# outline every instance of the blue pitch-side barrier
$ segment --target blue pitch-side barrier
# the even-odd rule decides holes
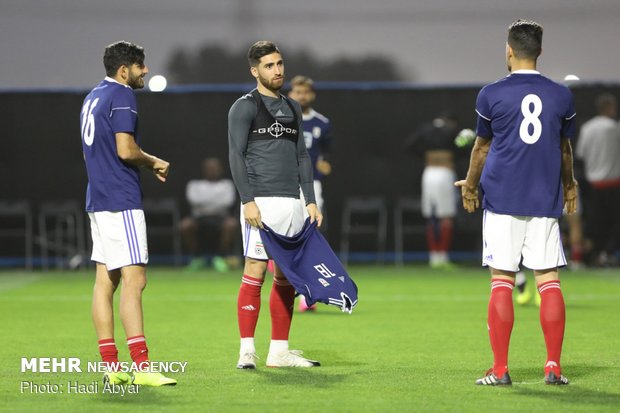
[[[349,262],[354,264],[375,263],[379,259],[379,255],[375,252],[349,252]],[[480,261],[480,253],[471,251],[454,251],[449,254],[451,260],[458,262],[475,262]],[[408,263],[423,263],[428,261],[428,252],[424,251],[410,251],[403,253],[403,262]],[[25,257],[0,257],[0,268],[12,268],[25,267],[26,262]],[[175,257],[172,255],[149,255],[149,265],[158,266],[174,266],[174,261]],[[49,268],[66,267],[67,258],[50,256],[48,259],[49,264]],[[383,256],[383,264],[390,265],[395,262],[396,254],[393,252],[385,252]],[[42,261],[41,257],[33,257],[33,267],[38,268],[42,267]],[[192,257],[188,256],[183,256],[181,261],[184,265],[188,263]],[[83,265],[92,265],[88,259],[81,264]],[[210,255],[204,258],[211,259]]]
[[[477,251],[451,251],[449,255],[450,260],[457,263],[464,263],[477,264],[481,262],[481,253]],[[354,264],[373,264],[379,261],[379,254],[375,252],[349,252],[349,263]],[[426,263],[429,259],[427,251],[409,251],[403,253],[403,261],[405,264]],[[156,254],[149,257],[149,265],[156,266],[175,266],[175,257],[171,255]],[[0,257],[0,268],[14,268],[25,267],[26,263],[25,257]],[[50,256],[48,259],[48,265],[50,269],[59,268],[68,268],[67,259],[63,257],[56,257]],[[391,265],[395,263],[396,253],[391,251],[383,253],[383,265]],[[42,268],[43,264],[41,257],[33,257],[33,268]],[[184,255],[181,259],[181,266],[188,264],[193,257]],[[89,259],[85,259],[80,266],[81,267],[92,265]],[[620,261],[620,250],[615,252],[615,257]],[[203,257],[209,261],[213,257],[207,255]]]
[[[456,89],[479,88],[484,85],[480,83],[465,83],[419,84],[410,82],[392,81],[372,81],[364,82],[342,81],[316,81],[314,85],[316,90],[349,91],[375,91],[398,90],[415,90]],[[165,93],[177,94],[218,92],[233,93],[245,93],[256,87],[256,82],[243,82],[241,83],[216,83],[170,85],[163,92],[151,92],[146,88],[135,92],[139,93]],[[0,87],[0,94],[9,93],[66,93],[87,94],[93,87],[78,87],[20,88]],[[577,89],[590,87],[605,88],[618,88],[618,82],[580,81],[569,86]],[[289,85],[287,82],[284,89],[288,89]]]
[[[318,90],[350,90],[355,91],[408,90],[458,89],[462,88],[481,87],[482,84],[419,84],[408,82],[390,81],[355,82],[347,81],[316,81],[314,87]],[[171,85],[161,92],[151,92],[146,88],[142,90],[137,90],[136,93],[170,93],[174,94],[197,93],[219,92],[234,93],[244,93],[249,91],[256,87],[256,82],[242,82],[244,83],[198,84],[193,84]],[[90,91],[92,87],[61,87],[39,88],[20,88],[0,87],[0,94],[7,93],[67,93],[86,94]],[[285,89],[290,88],[287,82]]]

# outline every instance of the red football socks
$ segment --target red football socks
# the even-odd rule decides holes
[[[538,286],[541,298],[540,313],[540,320],[545,340],[547,351],[547,361],[545,369],[545,374],[552,370],[557,374],[560,374],[560,360],[565,327],[565,305],[559,281],[555,280],[546,282]]]
[[[108,367],[112,369],[112,370],[116,370],[119,362],[118,357],[118,351],[113,338],[103,339],[98,341],[99,349],[100,354],[103,362],[107,363]]]
[[[581,246],[573,246],[571,249],[571,261],[575,263],[582,263],[583,261],[583,250]]]
[[[243,275],[241,285],[238,296],[237,308],[239,329],[241,338],[255,337],[254,336],[259,314],[261,303],[261,289],[263,282],[261,279],[254,278],[247,275]]]
[[[500,379],[508,370],[508,354],[510,338],[514,322],[514,311],[512,299],[512,292],[515,282],[502,279],[493,278],[491,282],[491,295],[488,308],[488,326],[491,345],[494,356],[493,372]]]
[[[295,298],[295,290],[287,280],[274,278],[270,298],[270,308],[272,324],[272,340],[288,340],[291,323],[293,315],[294,302]]]
[[[434,225],[432,221],[428,221],[426,227],[426,235],[428,247],[429,251],[433,252],[438,251],[440,250],[439,243],[438,239],[437,241],[436,233]]]
[[[139,367],[144,363],[148,363],[148,350],[145,339],[144,335],[137,335],[139,336],[127,337],[127,344],[129,349],[130,355],[134,363]]]
[[[452,240],[453,228],[453,224],[451,220],[440,220],[440,234],[439,247],[440,251],[449,251],[451,246]]]

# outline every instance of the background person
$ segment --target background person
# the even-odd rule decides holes
[[[212,260],[214,268],[218,271],[228,271],[228,264],[224,257],[232,255],[232,248],[239,225],[237,220],[231,215],[236,199],[236,191],[232,180],[224,178],[222,162],[216,158],[206,158],[202,164],[203,178],[189,181],[186,187],[186,197],[191,209],[191,215],[182,219],[179,227],[185,244],[193,258],[187,267],[190,271],[202,268],[206,262],[203,256],[204,251],[201,247],[201,240],[213,233],[217,238],[217,249]]]
[[[456,120],[449,113],[442,113],[430,122],[421,125],[407,140],[405,144],[406,148],[424,158],[425,166],[422,176],[421,189],[421,205],[423,217],[427,220],[426,231],[426,236],[429,253],[429,264],[431,268],[439,268],[448,269],[452,268],[448,254],[452,242],[454,221],[457,211],[457,203],[458,195],[453,184],[456,179],[455,166],[455,156],[458,148],[455,143],[455,139],[459,133]]]
[[[617,264],[615,253],[620,235],[620,216],[618,212],[620,204],[620,128],[617,121],[617,100],[613,95],[606,93],[597,97],[596,102],[598,115],[584,123],[581,129],[576,148],[576,157],[584,162],[585,176],[590,186],[587,213],[587,224],[593,243],[597,264],[604,266]]]
[[[315,198],[318,207],[325,219],[325,206],[323,194],[323,181],[325,177],[331,174],[332,168],[331,164],[328,160],[333,138],[331,124],[330,120],[322,114],[313,109],[313,105],[316,99],[313,80],[306,76],[298,75],[290,81],[291,89],[288,96],[299,103],[302,111],[303,125],[303,133],[304,141],[313,165],[314,187]],[[310,310],[316,310],[316,303],[310,307],[306,305],[304,296],[300,294],[299,301],[299,310],[302,312]],[[304,206],[305,200],[301,191],[300,198]],[[303,213],[307,218],[307,210]],[[322,227],[324,231],[326,226],[324,223]]]

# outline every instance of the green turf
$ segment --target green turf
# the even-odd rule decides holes
[[[96,373],[20,373],[20,357],[79,357],[83,362],[99,360],[90,314],[91,272],[65,273],[0,273],[0,313],[2,317],[2,338],[0,356],[0,409],[4,411],[83,412],[186,412],[202,411],[225,412],[445,412],[518,411],[617,412],[620,407],[620,271],[585,271],[562,274],[568,319],[563,358],[564,373],[573,381],[569,387],[554,387],[543,384],[544,343],[535,306],[517,307],[510,357],[513,388],[476,387],[472,382],[492,364],[486,329],[486,308],[489,288],[486,271],[477,268],[435,273],[423,267],[351,267],[350,269],[360,288],[360,304],[351,316],[322,305],[316,314],[295,314],[291,338],[292,348],[302,348],[307,356],[320,360],[324,366],[314,369],[268,369],[264,367],[269,338],[268,287],[263,292],[263,309],[257,332],[257,348],[260,358],[257,371],[235,370],[238,348],[235,305],[240,275],[208,272],[189,274],[177,270],[149,269],[149,285],[145,293],[146,333],[152,359],[189,362],[187,372],[176,376],[180,384],[167,388],[141,388],[138,394],[122,396],[98,393],[91,395],[60,394],[54,395],[20,393],[21,381],[63,384],[74,380],[86,385],[101,378]],[[117,321],[117,339],[121,359],[128,360],[122,329]]]

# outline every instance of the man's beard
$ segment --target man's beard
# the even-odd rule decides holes
[[[277,80],[269,80],[259,75],[258,79],[261,84],[266,88],[273,91],[279,91],[282,87],[284,83],[283,78],[281,78]]]
[[[142,75],[134,77],[130,74],[127,83],[132,89],[140,89],[144,87],[144,79]]]

